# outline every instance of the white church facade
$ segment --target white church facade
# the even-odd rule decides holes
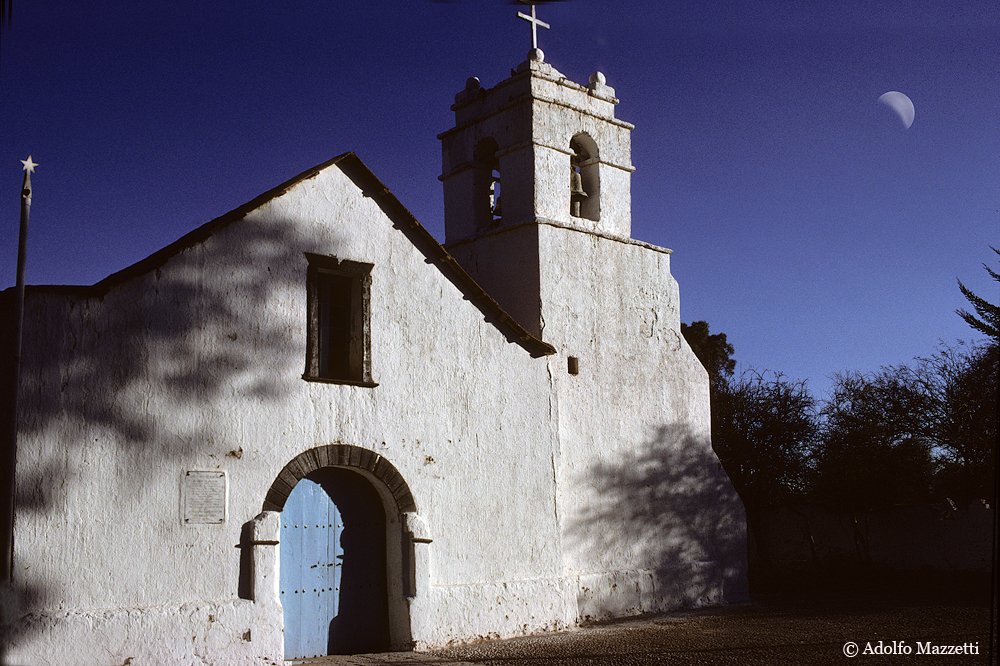
[[[311,169],[94,286],[28,288],[21,372],[11,587],[5,619],[10,664],[264,664],[330,653],[422,649],[465,641],[571,628],[584,621],[740,600],[746,596],[746,539],[744,509],[711,448],[708,375],[680,334],[677,284],[670,272],[670,251],[631,238],[630,125],[614,117],[615,93],[597,73],[587,86],[569,82],[536,52],[507,79],[488,90],[473,79],[455,98],[456,126],[442,134],[446,243],[438,243],[355,155],[348,153]]]

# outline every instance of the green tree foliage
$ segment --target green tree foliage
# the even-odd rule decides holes
[[[683,334],[711,376],[712,442],[716,453],[745,505],[749,529],[755,542],[758,573],[765,577],[773,575],[764,520],[768,508],[791,502],[820,503],[851,517],[859,560],[870,563],[868,516],[872,511],[894,505],[938,502],[948,497],[960,505],[991,497],[997,440],[999,344],[942,346],[931,358],[916,359],[914,364],[886,367],[872,374],[848,373],[836,377],[830,398],[820,403],[808,392],[805,381],[793,382],[778,374],[749,371],[734,379],[734,349],[723,334],[711,335],[705,321],[682,326]],[[815,544],[807,516],[802,516],[808,540]]]
[[[978,317],[964,310],[956,311],[971,327],[991,337],[995,342],[1000,342],[1000,305],[995,305],[978,296],[970,290],[959,280],[959,286],[962,293],[974,308]],[[993,279],[1000,282],[1000,274],[985,264],[983,266]],[[990,247],[994,252],[1000,255],[1000,250]]]
[[[869,515],[875,510],[898,504],[924,504],[949,498],[962,505],[992,496],[997,436],[997,392],[1000,344],[943,346],[932,356],[869,374],[851,373],[836,376],[831,397],[819,404],[807,390],[805,381],[793,382],[780,375],[748,371],[734,379],[734,349],[723,334],[710,335],[707,323],[701,321],[681,326],[682,333],[710,375],[712,404],[712,446],[743,502],[753,543],[751,571],[760,585],[783,575],[772,564],[765,520],[769,507],[798,502],[820,504],[845,513],[851,519],[858,561],[871,564]],[[820,559],[807,512],[800,515],[815,563]],[[988,308],[976,310],[985,318]]]
[[[749,511],[779,503],[790,493],[802,491],[806,458],[815,430],[815,402],[803,382],[793,383],[778,374],[769,379],[763,374],[751,371],[733,380],[736,362],[732,357],[734,349],[724,333],[712,334],[706,321],[695,321],[689,325],[681,323],[681,332],[709,374],[712,405],[712,440],[715,451]]]
[[[933,442],[922,416],[929,410],[931,402],[914,373],[904,366],[897,368],[883,368],[880,372],[869,375],[853,373],[836,376],[831,396],[821,410],[822,422],[816,456],[812,494],[818,501],[853,511],[868,511],[898,503],[915,503],[929,501],[934,467],[932,452]]]
[[[790,382],[780,375],[768,376],[751,371],[723,384],[715,391],[712,412],[712,439],[714,449],[744,504],[748,526],[755,545],[753,555],[755,580],[768,580],[773,573],[770,544],[765,526],[765,513],[768,508],[782,503],[806,490],[810,457],[816,430],[815,403],[804,382]]]
[[[689,325],[681,323],[681,332],[699,360],[708,371],[713,392],[724,386],[734,373],[736,362],[732,357],[735,348],[727,342],[726,333],[710,334],[708,322],[703,321],[696,321]]]
[[[792,382],[780,375],[767,376],[755,371],[748,371],[735,380],[729,382],[717,393],[712,416],[712,435],[714,448],[749,511],[779,504],[792,496],[805,493],[810,460],[816,434],[815,401],[804,382]]]
[[[823,419],[815,461],[815,474],[811,493],[814,500],[847,512],[852,521],[853,535],[859,561],[871,564],[869,515],[871,511],[898,503],[921,503],[929,500],[934,467],[930,441],[919,415],[928,408],[928,401],[915,377],[906,367],[887,368],[870,375],[853,373],[836,376],[832,394],[821,411]]]
[[[914,373],[928,399],[928,407],[923,416],[932,443],[937,465],[934,483],[935,495],[948,497],[962,505],[990,497],[993,492],[993,479],[998,433],[998,374],[1000,370],[1000,343],[993,342],[984,346],[961,345],[941,348],[930,358],[919,359]]]
[[[780,375],[768,376],[752,371],[733,379],[736,363],[732,356],[735,350],[723,334],[711,334],[707,322],[697,321],[689,325],[681,324],[682,333],[709,374],[712,409],[711,427],[713,448],[744,504],[748,525],[755,544],[754,559],[761,575],[767,578],[771,573],[770,550],[763,519],[765,510],[805,490],[810,453],[815,433],[815,402],[803,382],[790,382]]]
[[[853,520],[855,542],[860,560],[870,563],[868,516],[871,511],[897,504],[935,503],[947,497],[962,505],[991,496],[997,434],[997,387],[998,345],[994,343],[984,347],[961,345],[941,348],[931,358],[917,359],[915,365],[887,367],[869,375],[854,373],[837,376],[832,394],[820,411],[822,419],[815,456],[815,471],[809,496],[816,501],[846,511]]]
[[[711,376],[713,447],[750,513],[796,497],[859,513],[895,504],[925,503],[949,497],[961,505],[991,496],[998,432],[998,372],[1000,368],[1000,344],[941,346],[932,357],[916,359],[913,364],[887,367],[870,374],[848,373],[836,377],[831,396],[821,404],[810,395],[804,382],[793,382],[780,375],[750,371],[734,379],[734,349],[723,334],[710,334],[706,321],[681,326],[686,339]]]
[[[991,494],[997,436],[999,345],[992,343],[985,346],[960,345],[940,348],[932,357],[917,359],[914,365],[889,366],[869,375],[854,373],[837,376],[832,394],[820,412],[823,419],[816,456],[816,475],[811,493],[823,502],[854,510],[869,510],[893,504],[918,503],[950,498],[963,505]]]

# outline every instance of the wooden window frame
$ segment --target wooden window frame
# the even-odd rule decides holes
[[[375,387],[379,385],[372,380],[371,354],[370,301],[371,275],[374,264],[346,260],[340,260],[336,257],[305,253],[308,261],[307,286],[307,353],[305,373],[302,378],[308,381]],[[323,359],[329,352],[329,341],[324,333],[324,321],[328,316],[329,302],[325,302],[321,296],[324,279],[347,279],[350,288],[347,363],[346,372],[333,372],[324,366]]]

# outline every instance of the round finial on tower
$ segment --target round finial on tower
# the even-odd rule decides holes
[[[591,74],[588,81],[592,84],[598,83],[602,85],[606,85],[606,78],[604,74],[600,71],[596,71]]]
[[[533,61],[540,62],[544,62],[544,54],[541,49],[536,47],[531,49],[528,53],[528,60]]]
[[[470,92],[475,91],[481,88],[480,80],[476,77],[470,77],[466,83],[465,89]]]

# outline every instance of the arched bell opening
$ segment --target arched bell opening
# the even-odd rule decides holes
[[[579,133],[570,140],[570,216],[596,221],[601,220],[599,154],[596,142],[587,133]]]
[[[474,210],[475,228],[477,232],[489,229],[497,225],[502,217],[501,181],[500,164],[497,153],[499,149],[497,142],[490,136],[479,141],[474,148],[473,155],[475,173],[473,186],[475,191],[474,196]]]

